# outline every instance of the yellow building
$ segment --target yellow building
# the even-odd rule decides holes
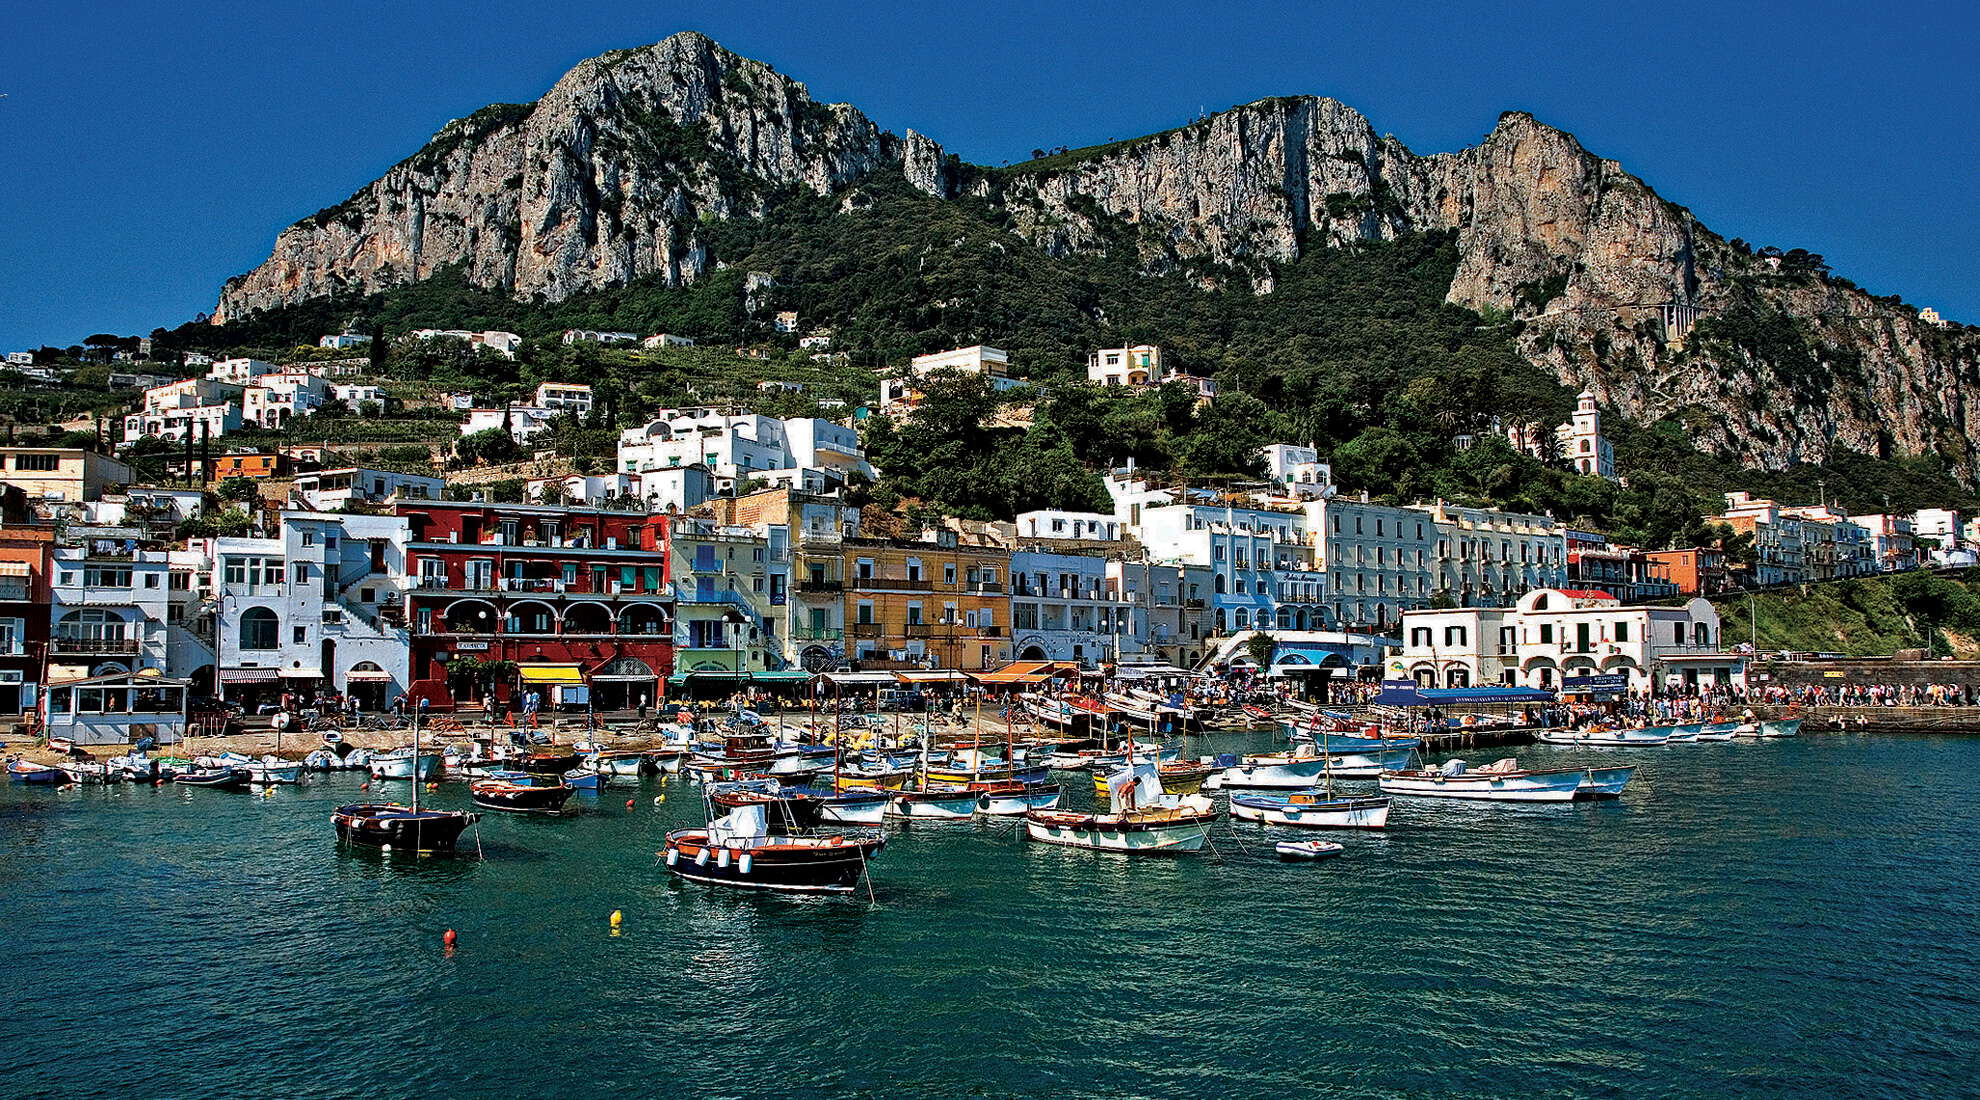
[[[99,500],[105,488],[129,484],[136,477],[132,468],[121,461],[81,448],[31,447],[0,447],[0,483],[18,487],[32,500],[46,500],[72,503]]]
[[[923,540],[847,538],[842,546],[843,608],[846,657],[861,669],[914,668],[981,670],[998,668],[1010,660],[1007,584],[1010,557],[1008,549],[979,536],[939,529]]]

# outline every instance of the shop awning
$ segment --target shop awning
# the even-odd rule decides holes
[[[894,674],[901,682],[910,683],[941,682],[953,682],[967,679],[966,673],[954,670],[937,670],[933,671],[901,671]]]
[[[68,681],[87,679],[90,673],[87,665],[51,664],[48,669],[48,676],[51,686]]]
[[[982,683],[1013,684],[1039,684],[1059,677],[1078,675],[1078,668],[1059,662],[1035,662],[1016,662],[994,671],[975,675],[975,679]]]
[[[1350,663],[1347,656],[1334,649],[1310,643],[1281,643],[1276,644],[1271,660],[1274,667],[1285,667],[1292,668],[1302,666],[1348,668]]]
[[[693,670],[674,674],[667,679],[671,686],[683,686],[692,681],[705,683],[714,682],[776,685],[808,682],[812,677],[810,673],[799,670],[764,670],[739,672],[731,670]]]
[[[239,669],[222,669],[219,674],[220,682],[224,684],[238,684],[271,683],[280,679],[281,670],[270,668],[243,668]]]
[[[580,667],[575,664],[520,665],[518,669],[521,682],[528,684],[582,684],[584,680]]]
[[[381,670],[354,670],[347,671],[345,678],[347,682],[389,682],[391,678],[389,673]]]
[[[28,563],[21,561],[0,561],[0,576],[12,576],[25,577],[31,575]]]
[[[279,670],[282,677],[292,679],[322,679],[322,673],[320,669],[312,668],[291,668]]]
[[[838,685],[884,685],[897,683],[894,674],[889,672],[834,672],[822,674],[822,678]]]

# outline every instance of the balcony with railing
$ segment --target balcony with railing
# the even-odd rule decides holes
[[[849,637],[869,639],[884,637],[883,625],[875,622],[856,622],[847,625],[846,632]]]
[[[849,583],[853,589],[863,591],[886,590],[918,591],[925,592],[935,590],[932,579],[925,577],[899,577],[875,575],[853,577]]]
[[[53,653],[105,655],[131,655],[139,652],[139,640],[133,637],[97,637],[74,635],[57,632],[49,643]]]
[[[665,586],[657,590],[645,588],[640,582],[628,585],[616,577],[605,579],[601,584],[596,577],[582,574],[574,578],[552,577],[541,578],[515,577],[467,576],[456,582],[445,577],[423,576],[416,579],[415,588],[419,593],[454,592],[466,595],[494,595],[583,596],[587,598],[663,599],[670,598],[671,590]]]
[[[801,578],[796,585],[797,591],[804,594],[836,594],[844,591],[845,585],[843,581],[834,579],[825,579]]]
[[[802,641],[838,641],[843,639],[845,632],[843,628],[830,626],[813,626],[800,624],[792,629],[791,635],[794,639]]]

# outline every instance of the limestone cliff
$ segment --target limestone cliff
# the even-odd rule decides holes
[[[1908,307],[1866,294],[1801,254],[1761,254],[1722,239],[1614,163],[1587,152],[1572,136],[1518,112],[1507,114],[1477,147],[1419,156],[1341,103],[1311,96],[1261,100],[1165,133],[994,170],[963,167],[926,136],[886,134],[853,107],[815,103],[801,85],[692,33],[580,63],[535,104],[494,106],[445,126],[425,148],[346,201],[282,231],[269,261],[226,284],[215,321],[342,291],[376,292],[460,264],[471,282],[549,301],[654,275],[673,284],[693,280],[712,265],[702,221],[758,215],[783,188],[829,195],[876,173],[896,173],[923,192],[949,198],[964,190],[1000,209],[1017,232],[1056,254],[1133,244],[1146,270],[1185,270],[1206,280],[1241,279],[1269,294],[1277,265],[1315,247],[1340,247],[1422,231],[1455,232],[1460,259],[1449,300],[1505,319],[1526,353],[1573,387],[1591,387],[1605,404],[1636,419],[1681,415],[1701,444],[1767,467],[1823,458],[1837,443],[1876,455],[1942,452],[1970,477],[1980,468],[1980,345],[1970,329],[1927,325]]]

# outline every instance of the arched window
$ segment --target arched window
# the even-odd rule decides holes
[[[1213,584],[1213,591],[1218,594],[1224,594],[1227,590],[1227,582],[1225,576],[1221,574],[1217,574],[1214,579]]]
[[[279,618],[273,610],[263,606],[254,606],[241,613],[238,636],[240,650],[273,650],[279,648]]]
[[[1232,619],[1233,629],[1240,630],[1247,628],[1250,624],[1249,612],[1244,608],[1234,610]]]

